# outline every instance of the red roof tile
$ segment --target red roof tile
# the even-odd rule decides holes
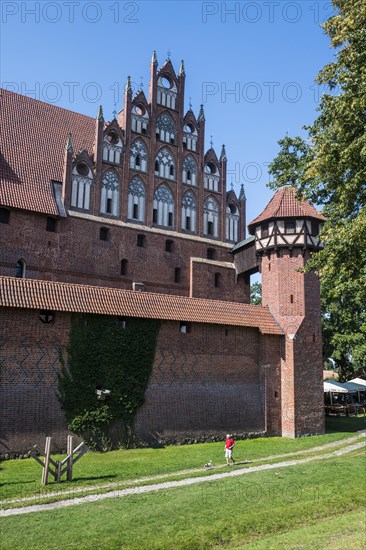
[[[277,218],[300,217],[300,218],[309,217],[317,219],[320,221],[324,221],[327,219],[319,212],[307,201],[303,200],[301,201],[296,198],[296,188],[284,187],[277,191],[260,215],[251,222],[248,226],[249,232],[253,234],[255,225],[273,218]]]
[[[85,147],[91,154],[94,139],[95,125],[94,119],[74,112],[5,90],[1,89],[0,94],[0,205],[35,211],[54,215],[58,213],[52,193],[51,180],[62,181],[63,171],[64,152],[68,134],[71,132],[75,153]]]
[[[282,331],[276,323],[268,308],[246,304],[151,293],[64,283],[0,276],[0,306],[36,309],[46,309],[54,311],[74,312],[133,317],[215,324],[258,328],[264,334],[283,335]]]

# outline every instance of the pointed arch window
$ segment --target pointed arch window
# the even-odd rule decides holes
[[[197,182],[196,178],[197,172],[197,166],[195,161],[192,156],[189,155],[184,158],[183,162],[182,175],[182,179],[183,183],[185,183],[196,186]]]
[[[169,227],[173,227],[174,223],[174,202],[173,195],[169,188],[164,185],[160,185],[156,190],[154,196],[154,201],[153,205],[154,211],[154,223],[160,226]]]
[[[120,186],[118,178],[116,174],[113,170],[109,170],[104,173],[102,181],[100,212],[103,214],[108,214],[114,216],[119,216],[119,208]]]
[[[155,175],[166,179],[175,180],[175,172],[176,174],[175,165],[175,161],[173,156],[168,149],[164,146],[158,153],[156,157],[155,164]]]
[[[211,191],[220,192],[220,174],[217,166],[212,162],[208,162],[204,168],[204,188]]]
[[[204,231],[205,235],[216,238],[218,237],[219,227],[219,206],[216,200],[212,197],[208,197],[204,204]]]
[[[122,141],[117,131],[113,129],[104,135],[103,146],[103,161],[110,162],[116,164],[120,164],[121,159],[122,147]]]
[[[92,188],[93,178],[91,168],[84,162],[78,162],[72,171],[72,180],[71,203],[71,207],[77,208],[85,210],[89,210],[90,208],[91,186]]]
[[[144,143],[141,139],[137,139],[131,144],[130,155],[130,168],[134,170],[138,170],[140,171],[147,172],[147,160],[148,158],[147,149]]]
[[[182,229],[187,231],[196,232],[196,199],[194,195],[191,191],[187,191],[184,195],[182,201],[181,224]]]
[[[239,212],[238,208],[234,203],[230,203],[227,207],[226,212],[226,239],[233,242],[238,242],[239,217]]]
[[[183,129],[183,148],[189,150],[196,151],[197,145],[197,129],[190,123],[186,123]]]
[[[156,134],[157,138],[168,143],[175,144],[176,142],[176,130],[174,122],[171,116],[167,113],[162,113],[157,120],[156,125]]]
[[[175,83],[173,79],[168,75],[162,75],[158,78],[157,95],[157,103],[172,109],[175,109],[176,103],[177,92],[177,88]]]
[[[131,181],[128,188],[128,219],[140,222],[144,222],[145,218],[145,201],[146,197],[144,185],[140,178],[134,177]]]
[[[134,105],[132,109],[131,120],[131,130],[141,134],[147,134],[149,117],[148,113],[145,107],[142,103],[137,103],[139,104]]]

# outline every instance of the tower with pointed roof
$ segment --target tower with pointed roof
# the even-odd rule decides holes
[[[279,393],[281,401],[281,435],[293,437],[324,432],[322,372],[322,346],[320,292],[319,280],[313,272],[303,272],[311,253],[321,249],[323,245],[319,238],[319,231],[325,219],[308,201],[298,199],[295,188],[285,187],[278,190],[261,214],[248,225],[249,232],[254,236],[256,253],[259,261],[262,278],[262,305],[268,307],[285,334],[285,340],[281,360],[281,375]]]

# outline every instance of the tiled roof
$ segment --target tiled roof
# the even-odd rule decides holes
[[[263,334],[283,335],[281,330],[266,307],[237,303],[152,293],[91,286],[0,276],[0,306],[70,312],[89,313],[131,317],[150,318],[179,321],[251,327],[258,328]]]
[[[75,153],[84,147],[91,153],[93,144],[95,131],[95,119],[6,90],[0,89],[0,125],[1,129],[0,140],[0,205],[35,211],[54,215],[58,213],[53,197],[51,185],[51,180],[62,181],[63,171],[64,152],[68,134],[71,133]]]
[[[296,188],[284,187],[277,191],[260,215],[251,222],[248,226],[250,233],[254,233],[254,226],[264,221],[275,218],[301,217],[299,218],[309,217],[317,219],[320,221],[324,221],[327,219],[319,212],[307,201],[299,201],[296,196]]]

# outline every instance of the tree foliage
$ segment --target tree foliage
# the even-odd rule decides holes
[[[262,305],[262,286],[260,282],[254,282],[250,287],[250,303],[253,305]]]
[[[324,324],[325,356],[335,359],[342,379],[354,373],[365,374],[366,354],[366,144],[366,5],[364,0],[332,0],[337,13],[324,24],[324,30],[331,40],[331,47],[336,50],[334,61],[323,68],[316,78],[317,83],[325,87],[326,91],[322,96],[318,110],[319,115],[312,125],[304,127],[308,134],[308,139],[285,137],[279,141],[280,152],[270,165],[269,171],[274,177],[273,188],[289,184],[297,188],[300,195],[321,206],[327,219],[322,232],[322,239],[326,244],[324,250],[312,256],[307,268],[316,270],[320,274]]]

